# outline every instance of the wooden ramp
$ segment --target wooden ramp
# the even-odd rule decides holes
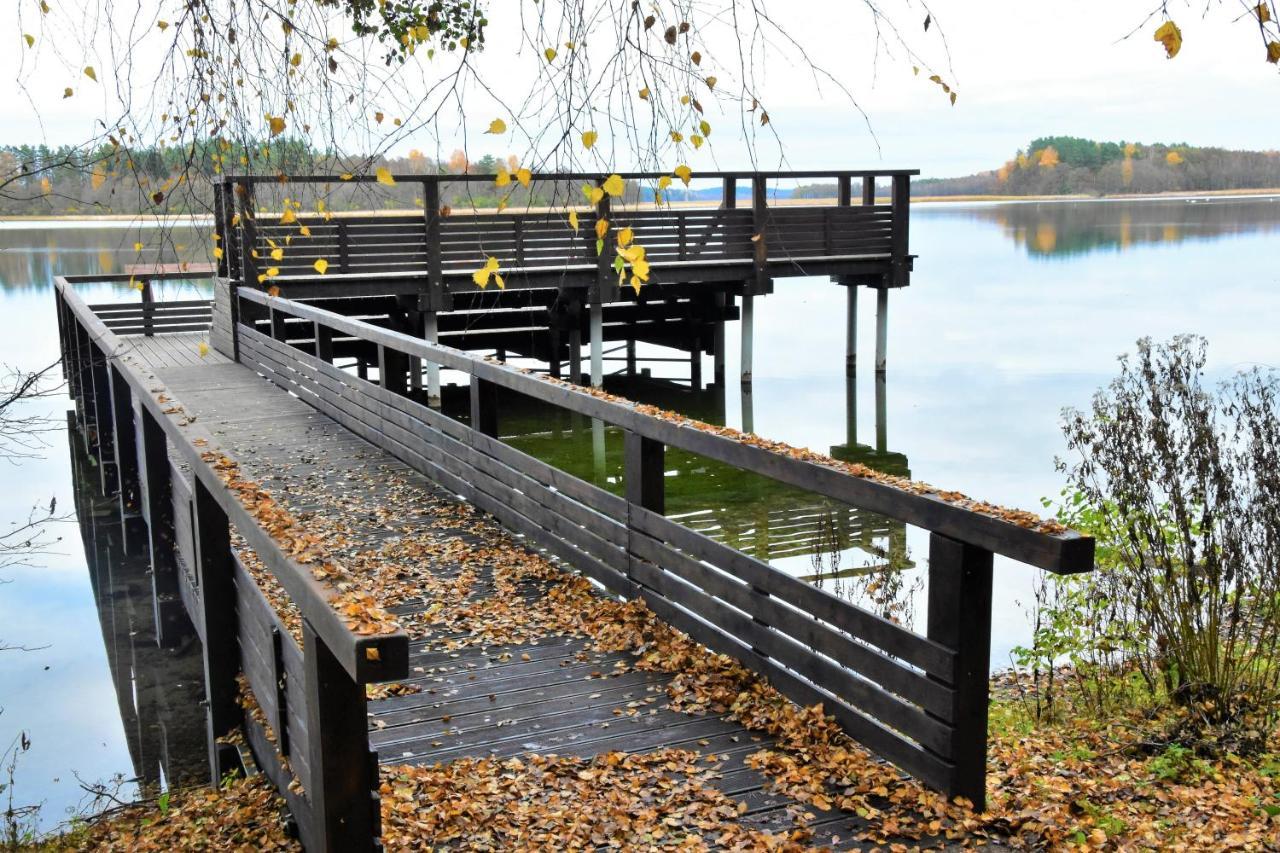
[[[809,812],[777,794],[747,764],[769,741],[729,718],[728,707],[744,707],[753,727],[794,737],[785,745],[806,754],[820,731],[836,753],[879,756],[927,786],[982,806],[986,793],[987,697],[993,554],[1065,574],[1092,568],[1093,541],[1042,519],[532,374],[310,305],[217,281],[208,348],[200,331],[140,324],[86,304],[61,277],[56,281],[60,335],[78,431],[97,460],[103,491],[147,521],[159,634],[167,634],[184,612],[202,641],[212,780],[233,766],[237,731],[287,803],[309,850],[372,850],[382,833],[378,765],[440,765],[457,760],[532,754],[584,758],[610,751],[650,754],[672,746],[696,753],[718,786],[742,805],[737,824],[775,832],[810,823],[816,843],[850,841],[860,819],[834,811]],[[665,514],[668,447],[930,531],[927,634],[840,599]],[[618,496],[500,440],[501,390],[623,431],[623,493]],[[470,416],[457,419],[427,405],[413,380],[426,364],[469,377]],[[910,797],[930,796],[892,768],[862,757],[842,779],[888,779]],[[355,340],[377,356],[354,374],[335,363],[335,346]],[[686,769],[652,781],[659,791],[702,774]]]
[[[508,757],[531,753],[587,757],[610,751],[645,752],[671,747],[697,752],[721,771],[717,786],[747,806],[740,823],[773,832],[793,827],[789,797],[765,790],[765,777],[744,765],[744,758],[772,742],[719,715],[691,715],[666,708],[668,675],[633,670],[630,652],[594,652],[590,641],[579,637],[552,637],[526,644],[433,651],[452,637],[411,635],[410,678],[401,681],[422,692],[369,701],[370,742],[382,764],[422,764],[468,757]],[[166,387],[238,458],[245,473],[271,490],[295,515],[331,516],[350,528],[353,552],[405,534],[404,528],[446,524],[431,531],[440,540],[473,536],[470,526],[456,525],[451,512],[430,514],[441,507],[456,510],[459,504],[424,477],[245,367],[214,353],[198,357],[201,334],[174,334],[150,338],[126,338]],[[421,492],[423,513],[402,526],[384,523],[374,510],[385,504],[390,490]],[[855,816],[831,810],[813,820],[814,844],[831,844],[833,838],[849,840],[863,822]],[[396,608],[399,616],[411,616],[426,609],[426,602]],[[482,579],[471,594],[479,598],[494,592]],[[447,576],[457,566],[433,565],[431,570]],[[533,598],[545,591],[532,586],[525,593]],[[512,544],[521,547],[522,538],[511,535]]]

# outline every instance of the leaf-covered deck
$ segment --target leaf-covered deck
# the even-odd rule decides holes
[[[150,362],[158,378],[239,462],[242,475],[258,483],[324,543],[382,606],[389,606],[412,637],[410,676],[403,684],[377,690],[369,704],[370,738],[388,779],[396,775],[392,766],[548,754],[588,758],[607,752],[650,753],[670,748],[696,753],[702,765],[713,769],[712,784],[739,803],[735,825],[781,833],[809,823],[814,833],[809,843],[844,846],[866,822],[847,812],[803,807],[769,787],[763,774],[746,766],[745,759],[773,741],[728,718],[727,708],[685,703],[680,711],[670,707],[671,672],[638,668],[634,651],[603,651],[597,638],[611,627],[583,624],[595,614],[582,604],[585,584],[546,567],[516,536],[447,495],[427,479],[245,367],[223,360],[187,359],[139,350]],[[287,596],[275,595],[268,580],[263,589],[289,625]],[[673,761],[672,785],[688,771]],[[181,353],[179,335],[165,351]],[[195,338],[185,344],[196,353]]]

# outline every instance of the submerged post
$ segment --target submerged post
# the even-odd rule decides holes
[[[888,288],[882,285],[877,290],[876,341],[875,369],[878,374],[886,371],[887,351],[887,336]]]
[[[427,359],[426,363],[427,383],[427,402],[430,407],[438,409],[441,405],[440,366],[436,363]],[[437,344],[439,335],[438,318],[438,312],[430,310],[423,313],[424,327],[424,338],[428,343]]]
[[[846,374],[851,375],[856,373],[858,289],[857,283],[846,283],[847,297],[846,328],[846,356],[845,360]]]
[[[742,298],[741,327],[741,384],[748,387],[752,382],[753,330],[754,316],[753,296],[749,291],[744,291]]]
[[[602,304],[598,301],[593,301],[590,306],[589,324],[590,334],[590,356],[591,386],[597,388],[603,387],[603,333]]]

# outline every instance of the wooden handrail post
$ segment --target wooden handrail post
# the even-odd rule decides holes
[[[317,853],[346,853],[350,851],[374,851],[379,830],[376,763],[372,761],[368,743],[365,687],[352,679],[305,617],[302,622],[307,727],[311,782],[306,794],[311,804],[316,823]]]
[[[196,476],[193,483],[193,532],[196,570],[201,612],[199,616],[203,626],[203,655],[207,709],[207,722],[212,782],[216,785],[231,767],[223,766],[217,740],[233,731],[243,720],[238,698],[237,676],[240,671],[236,601],[234,578],[235,567],[230,542],[230,526],[225,512],[200,478]]]
[[[257,241],[256,214],[253,189],[251,184],[245,182],[235,184],[235,193],[238,197],[240,212],[240,254],[242,273],[242,283],[250,287],[259,287],[259,267],[257,253]]]
[[[497,386],[473,374],[470,379],[470,422],[472,428],[486,435],[497,438],[498,434]]]
[[[735,177],[725,177],[722,181],[722,206],[726,209],[736,209],[737,205],[737,181]]]
[[[313,329],[315,344],[315,356],[325,362],[332,363],[333,359],[333,329],[319,322],[313,322]]]
[[[660,442],[627,430],[624,436],[624,466],[623,483],[627,502],[659,514],[665,512],[665,445]]]
[[[155,303],[151,280],[143,277],[139,283],[141,287],[140,292],[144,336],[150,337],[154,336],[154,323]]]
[[[876,192],[876,184],[874,176],[865,176],[862,180],[862,204],[865,206],[871,206],[875,204]]]
[[[844,175],[837,178],[837,206],[846,207],[851,205],[851,184],[852,180],[850,176]]]
[[[399,351],[384,345],[378,344],[377,351],[379,378],[379,385],[383,388],[394,393],[402,395],[407,392],[407,356]]]
[[[891,249],[891,275],[890,286],[898,287],[906,285],[909,276],[908,265],[910,187],[910,175],[894,175],[892,180]]]
[[[992,552],[931,532],[929,557],[928,638],[954,651],[956,656],[952,718],[952,761],[956,767],[948,795],[967,797],[980,812],[985,809],[985,795],[992,591]]]
[[[270,331],[270,335],[273,339],[287,344],[287,336],[286,323],[287,315],[273,307],[268,306],[268,311]]]
[[[768,253],[766,232],[769,214],[767,204],[767,181],[763,175],[755,175],[752,179],[753,240],[755,273],[751,289],[752,294],[766,294],[772,289],[767,267]]]

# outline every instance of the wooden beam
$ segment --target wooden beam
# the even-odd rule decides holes
[[[211,781],[216,786],[232,767],[222,766],[218,739],[231,733],[241,722],[237,676],[241,670],[237,634],[236,593],[234,583],[235,565],[230,542],[230,526],[225,512],[203,483],[197,478],[193,484],[195,554],[202,622],[204,629],[202,648],[204,665],[208,741],[210,752]]]
[[[930,536],[929,568],[928,638],[956,653],[956,676],[950,686],[954,689],[953,732],[951,758],[955,765],[954,787],[949,794],[968,798],[979,812],[985,809],[985,794],[992,594],[992,553],[935,533]]]

